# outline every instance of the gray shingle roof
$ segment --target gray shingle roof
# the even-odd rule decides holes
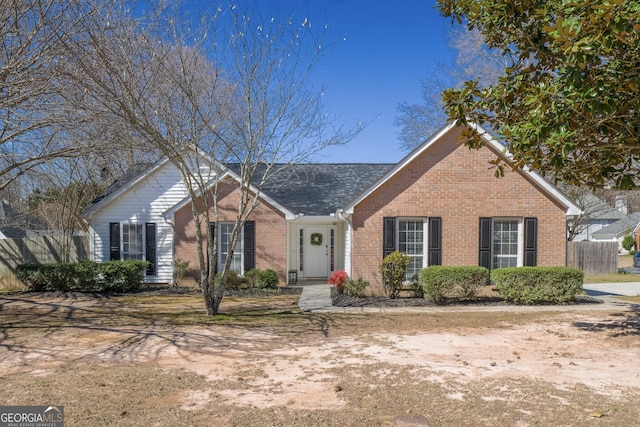
[[[126,173],[107,187],[104,192],[103,192],[90,202],[89,207],[99,202],[111,194],[115,193],[130,182],[132,182],[148,173],[157,163],[139,163],[128,169]]]
[[[334,213],[383,176],[395,164],[293,164],[275,175],[262,187],[263,193],[269,196],[294,213],[308,216],[327,215]]]
[[[313,164],[273,165],[274,170],[281,170],[272,176],[262,187],[262,193],[270,197],[295,214],[302,214],[307,216],[326,215],[334,213],[383,176],[394,164]],[[147,173],[153,168],[156,164],[139,164],[127,171],[125,175],[113,183],[99,196],[92,201],[85,211],[101,201],[106,197]],[[254,185],[259,181],[264,174],[265,170],[264,166],[259,168],[255,176]],[[226,167],[239,174],[239,164],[227,164]]]
[[[613,207],[593,194],[588,193],[583,196],[581,200],[576,202],[586,213],[589,219],[612,219],[619,220],[623,219],[627,216],[619,210]]]
[[[619,237],[623,233],[629,230],[634,228],[640,221],[640,212],[636,212],[629,215],[619,220],[614,223],[592,233],[593,237],[602,239]]]
[[[0,231],[6,238],[17,238],[30,237],[34,235],[46,234],[49,230],[47,223],[43,218],[27,213],[21,212],[15,209],[5,200],[0,200]]]

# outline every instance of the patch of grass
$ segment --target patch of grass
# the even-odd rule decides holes
[[[584,279],[584,283],[613,283],[640,282],[640,274],[635,274],[630,273],[626,274],[611,274],[589,275],[585,275]]]
[[[640,304],[640,296],[620,296],[618,297],[615,298],[635,303]]]

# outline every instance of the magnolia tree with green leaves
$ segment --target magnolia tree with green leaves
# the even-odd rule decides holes
[[[513,168],[529,167],[557,180],[596,187],[611,185],[623,188],[635,187],[640,154],[640,2],[617,0],[594,2],[568,0],[542,0],[527,2],[510,0],[497,2],[484,0],[438,0],[441,14],[482,33],[489,48],[499,49],[507,61],[504,72],[495,84],[482,88],[476,80],[467,81],[462,88],[446,90],[443,97],[448,117],[461,125],[471,121],[493,130],[501,137],[514,157]],[[483,144],[483,136],[471,130],[464,133],[466,146],[477,147]],[[503,173],[504,163],[497,159],[494,163],[497,176]]]

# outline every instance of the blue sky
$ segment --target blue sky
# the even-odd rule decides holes
[[[397,107],[400,102],[422,103],[420,79],[426,77],[441,63],[449,63],[456,53],[449,48],[448,33],[452,27],[451,20],[440,16],[434,0],[253,0],[258,7],[270,12],[274,6],[283,14],[308,15],[309,22],[314,26],[328,25],[332,37],[343,39],[315,66],[311,80],[314,89],[324,89],[324,103],[329,113],[339,117],[339,121],[351,124],[360,121],[370,124],[348,145],[328,148],[315,160],[330,163],[396,163],[407,154],[401,150],[397,136],[399,129],[392,124],[398,114]],[[188,5],[207,4],[210,0],[186,0]]]
[[[310,21],[325,22],[339,35],[346,37],[345,41],[337,45],[314,69],[314,82],[325,88],[325,103],[329,111],[347,121],[374,121],[346,146],[330,148],[319,160],[334,163],[357,162],[382,163],[397,162],[407,154],[401,150],[397,135],[399,129],[393,125],[394,118],[398,115],[397,106],[400,102],[418,103],[422,102],[420,79],[432,72],[439,62],[450,62],[455,53],[448,47],[448,34],[452,21],[439,15],[435,1],[413,0],[307,0]],[[283,10],[289,4],[294,8],[302,2],[294,0],[279,1]]]

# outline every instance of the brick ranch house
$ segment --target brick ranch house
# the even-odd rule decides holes
[[[530,171],[506,170],[503,178],[497,179],[487,163],[499,156],[509,159],[502,144],[482,128],[476,127],[486,138],[486,146],[476,151],[459,144],[460,128],[451,124],[444,127],[397,164],[296,164],[277,175],[261,188],[259,205],[247,222],[234,254],[233,269],[242,274],[252,268],[271,268],[277,271],[284,286],[291,271],[299,279],[327,279],[334,271],[345,270],[352,278],[362,277],[371,282],[371,291],[380,293],[382,288],[379,266],[383,256],[397,249],[411,256],[409,276],[430,265],[480,265],[489,268],[530,265],[561,266],[566,264],[566,221],[581,210],[540,176]],[[191,275],[197,274],[195,229],[185,188],[175,167],[166,159],[153,165],[131,171],[85,208],[83,216],[89,225],[91,259],[98,261],[117,259],[141,259],[149,261],[145,281],[167,283],[173,279],[173,259],[190,260]],[[238,198],[237,173],[228,165],[217,178],[220,218],[217,224],[211,224],[219,240],[218,262],[226,259]]]

